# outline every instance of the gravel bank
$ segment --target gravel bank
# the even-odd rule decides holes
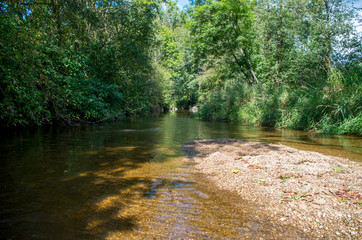
[[[274,220],[293,225],[308,234],[315,235],[320,238],[333,239],[361,239],[362,234],[361,230],[362,226],[361,212],[362,204],[362,164],[350,161],[346,159],[323,155],[319,153],[299,150],[286,146],[232,139],[215,139],[211,140],[194,140],[184,144],[183,149],[196,164],[195,169],[213,181],[219,188],[236,192],[245,200]]]

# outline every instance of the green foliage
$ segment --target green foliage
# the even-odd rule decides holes
[[[2,1],[0,7],[0,123],[7,126],[39,125],[57,123],[97,122],[106,119],[143,114],[154,108],[188,108],[197,105],[200,110],[198,116],[204,119],[239,121],[254,124],[341,134],[362,135],[362,116],[361,109],[362,95],[361,34],[354,30],[353,23],[357,18],[356,13],[340,0],[286,0],[282,1],[262,0],[216,0],[194,1],[188,12],[178,10],[175,0],[164,3],[139,0],[94,1],[88,0],[53,0],[40,3],[36,1]]]
[[[154,65],[158,74],[159,81],[161,81],[161,89],[164,108],[189,108],[196,104],[197,98],[198,83],[195,80],[197,69],[195,69],[192,50],[189,45],[189,31],[186,27],[186,25],[189,20],[185,13],[179,10],[176,5],[176,2],[170,1],[165,6],[158,20],[158,36],[157,34],[158,43],[155,47],[154,54]]]
[[[152,69],[150,50],[155,32],[154,23],[159,5],[153,2],[133,1],[79,1],[55,0],[42,3],[31,1],[23,2],[2,2],[0,6],[0,72],[1,78],[0,107],[1,111],[0,120],[3,125],[8,126],[40,125],[54,123],[73,124],[81,122],[95,122],[128,115],[145,113],[161,102],[158,82]]]
[[[246,0],[229,0],[221,1],[211,0],[195,6],[192,13],[193,21],[190,22],[190,27],[192,34],[193,46],[195,50],[195,55],[199,62],[212,64],[217,58],[233,58],[228,63],[247,79],[251,83],[258,81],[253,69],[253,64],[249,55],[252,51],[251,47],[252,45],[251,28],[253,20],[253,2]]]
[[[352,10],[340,0],[294,1],[290,0],[277,2],[268,0],[258,1],[255,6],[251,1],[228,1],[209,0],[195,5],[192,11],[193,21],[190,26],[192,33],[193,46],[200,71],[197,79],[200,86],[200,118],[207,119],[237,120],[253,124],[307,130],[313,130],[327,133],[361,135],[361,94],[362,86],[361,78],[362,70],[360,50],[362,46],[360,33],[354,32],[352,23],[356,16]]]

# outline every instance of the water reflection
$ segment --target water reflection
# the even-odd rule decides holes
[[[194,138],[214,138],[227,137],[284,144],[301,149],[347,157],[360,162],[362,152],[361,137],[329,136],[304,132],[251,127],[233,123],[207,122],[198,121],[185,114],[172,113],[129,121],[72,129],[44,129],[7,133],[3,133],[0,140],[0,179],[1,183],[0,196],[0,239],[84,239],[155,238],[221,238],[225,237],[254,238],[262,237],[267,238],[276,234],[294,234],[292,230],[286,231],[287,227],[275,226],[260,219],[255,219],[246,205],[237,198],[221,196],[201,178],[190,173],[187,165],[182,159],[183,155],[180,151],[180,144]]]

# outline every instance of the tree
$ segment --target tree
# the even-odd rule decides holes
[[[252,40],[250,31],[253,19],[252,15],[253,3],[247,0],[233,0],[219,1],[211,0],[199,5],[195,5],[192,15],[193,22],[191,24],[191,30],[193,38],[194,46],[197,57],[205,60],[217,58],[223,56],[232,56],[235,64],[239,67],[239,72],[251,83],[257,83],[258,79],[254,71],[254,67],[250,55],[252,51]]]
[[[158,22],[158,44],[155,49],[154,58],[155,65],[160,75],[160,79],[162,79],[163,87],[164,106],[166,107],[188,108],[196,104],[197,98],[197,94],[196,94],[198,87],[194,82],[195,74],[195,70],[193,67],[192,49],[188,46],[189,36],[189,30],[185,27],[190,18],[184,12],[179,10],[175,2],[171,1],[165,5]]]
[[[69,124],[96,121],[126,115],[146,112],[159,102],[158,85],[151,67],[150,47],[154,39],[154,21],[158,13],[159,3],[154,2],[130,1],[55,0],[37,1],[11,1],[1,2],[0,15],[1,26],[0,47],[1,60],[0,73],[2,77],[0,102],[1,112],[0,120],[5,125],[39,125],[58,122]]]
[[[232,120],[239,119],[255,124],[303,129],[318,129],[322,131],[361,134],[351,125],[361,121],[359,104],[362,100],[360,76],[361,72],[360,59],[360,35],[354,31],[352,21],[356,19],[353,11],[342,0],[262,0],[254,2],[230,0],[222,1],[211,0],[194,2],[192,11],[191,36],[196,57],[201,70],[197,79],[203,96],[200,100],[201,110],[200,117]],[[243,84],[241,80],[247,80],[248,84]]]

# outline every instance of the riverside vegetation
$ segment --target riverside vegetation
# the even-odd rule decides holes
[[[179,10],[174,1],[138,0],[93,1],[89,0],[25,0],[21,1],[2,1],[0,7],[0,121],[2,126],[39,126],[47,124],[74,124],[94,122],[143,114],[155,109],[199,107],[198,117],[202,119],[241,121],[252,124],[317,131],[336,134],[348,134],[362,136],[361,89],[362,63],[362,34],[355,29],[355,23],[359,18],[352,6],[340,0],[262,0],[258,1],[242,0],[194,0],[183,10]]]

